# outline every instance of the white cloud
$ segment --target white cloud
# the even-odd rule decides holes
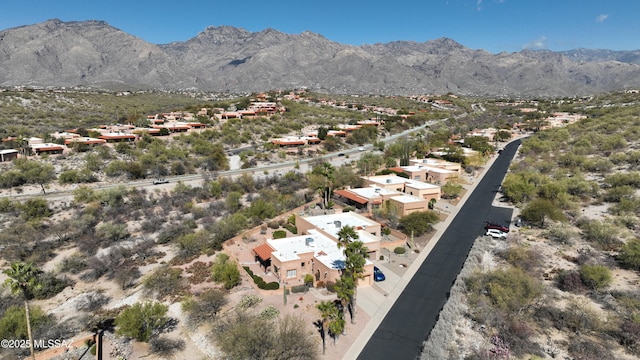
[[[547,38],[546,36],[542,36],[524,45],[523,46],[524,49],[542,49],[546,48],[546,44]]]
[[[597,21],[595,22],[601,23],[605,21],[609,16],[608,14],[601,14],[597,16],[595,20]]]

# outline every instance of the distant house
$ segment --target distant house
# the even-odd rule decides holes
[[[0,150],[0,162],[6,162],[11,161],[17,158],[18,156],[18,151],[14,149],[3,149],[5,150]]]
[[[30,145],[31,150],[37,155],[46,154],[44,153],[51,154],[62,154],[66,148],[65,146],[53,143],[41,143],[37,144],[34,144]]]
[[[110,143],[124,142],[128,142],[135,141],[137,137],[135,134],[123,133],[104,133],[98,137],[101,139],[103,139]]]
[[[72,146],[76,144],[89,145],[98,145],[106,143],[106,139],[102,139],[87,137],[72,137],[74,138],[69,138],[64,140],[65,145],[70,146]]]

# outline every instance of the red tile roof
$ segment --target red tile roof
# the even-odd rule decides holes
[[[257,247],[252,250],[262,261],[266,261],[270,259],[271,258],[271,254],[274,250],[266,243],[263,244]]]
[[[356,202],[360,204],[367,204],[368,200],[362,197],[347,190],[336,190],[335,193],[336,194],[344,197]]]

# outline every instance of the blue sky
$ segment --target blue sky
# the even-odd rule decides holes
[[[640,50],[640,0],[418,0],[396,1],[329,0],[325,1],[285,0],[277,1],[153,0],[0,0],[0,30],[38,23],[55,17],[65,21],[103,20],[115,27],[152,43],[160,44],[190,39],[209,26],[229,25],[255,32],[270,28],[291,34],[298,34],[307,30],[320,34],[333,41],[354,45],[381,43],[399,40],[408,40],[422,42],[443,37],[448,37],[472,49],[484,49],[493,53],[519,51],[526,48],[535,49],[567,50],[578,48],[592,48],[618,50]]]

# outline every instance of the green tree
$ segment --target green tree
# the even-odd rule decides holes
[[[27,332],[31,357],[35,360],[35,356],[33,344],[33,340],[31,328],[31,321],[28,301],[32,295],[33,291],[37,290],[41,286],[38,282],[38,278],[42,271],[37,268],[31,263],[17,262],[11,264],[10,268],[3,271],[4,274],[8,277],[3,284],[5,286],[9,288],[13,295],[21,294],[24,302]]]
[[[446,184],[441,187],[442,193],[443,198],[453,199],[457,198],[461,194],[464,189],[462,185],[454,181],[448,181]]]
[[[241,283],[241,276],[236,263],[230,260],[229,256],[223,253],[219,253],[216,258],[211,270],[212,274],[212,279],[217,282],[222,282],[226,289],[230,289]]]
[[[5,310],[0,320],[0,339],[28,339],[27,324],[24,309],[18,305],[12,305]],[[51,318],[46,315],[40,307],[31,305],[30,308],[30,321],[33,331],[36,332],[43,327],[51,323]]]
[[[436,212],[429,210],[423,211],[414,212],[400,218],[399,223],[405,234],[412,234],[415,236],[420,236],[432,229],[434,224],[435,224],[440,220]]]
[[[43,194],[47,194],[44,185],[55,179],[55,171],[54,166],[33,160],[28,160],[24,158],[17,158],[14,162],[15,167],[23,174],[29,183],[37,184],[41,186]]]
[[[536,223],[541,227],[544,227],[546,218],[559,221],[564,220],[564,215],[561,209],[550,200],[540,198],[532,201],[522,210],[521,217],[526,220]]]
[[[165,326],[171,321],[166,315],[168,310],[168,306],[158,303],[150,303],[137,303],[130,307],[123,310],[115,320],[115,324],[117,328],[116,333],[144,342],[148,342],[154,337],[160,334]]]

